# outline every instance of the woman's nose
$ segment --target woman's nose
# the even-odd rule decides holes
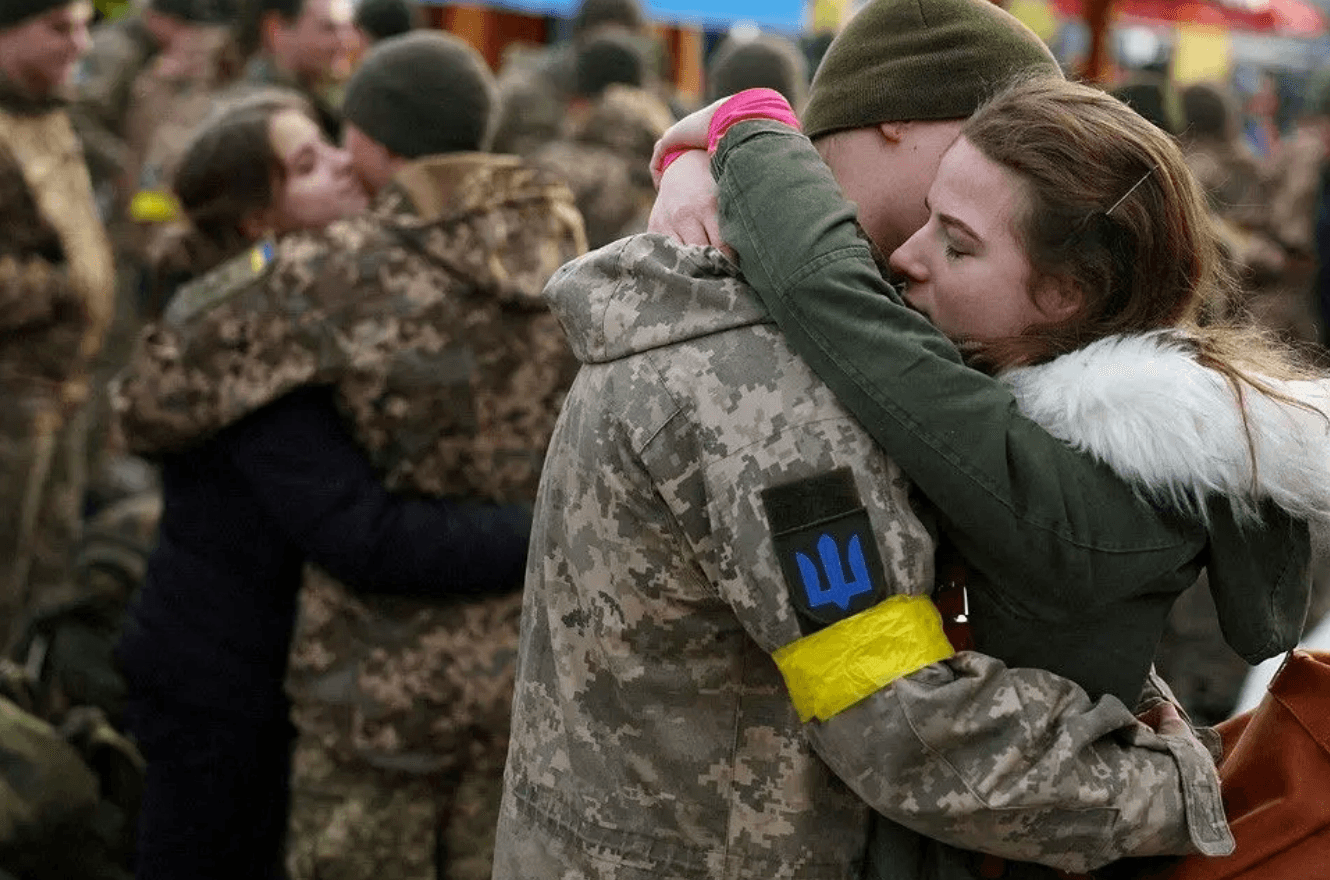
[[[921,281],[926,279],[926,268],[919,257],[920,238],[924,230],[920,229],[888,257],[888,264],[893,272],[912,281]]]

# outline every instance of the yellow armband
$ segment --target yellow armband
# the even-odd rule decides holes
[[[129,208],[129,215],[135,222],[150,223],[164,223],[177,219],[181,214],[177,200],[170,192],[153,190],[140,190],[132,197]]]
[[[930,664],[953,656],[955,651],[945,635],[940,614],[928,596],[897,596],[886,599],[877,605],[791,643],[772,654],[786,682],[790,695],[801,721],[829,719],[897,679]]]

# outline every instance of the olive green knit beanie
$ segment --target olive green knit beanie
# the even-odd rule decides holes
[[[462,39],[443,31],[419,30],[384,40],[374,45],[348,83],[342,107],[343,119],[400,157],[411,159],[432,155],[483,149],[497,95],[491,72],[480,54]]]
[[[1047,46],[1024,24],[988,0],[872,0],[854,15],[832,42],[816,72],[801,122],[809,138],[837,131],[897,121],[958,119],[967,117],[1004,82],[1015,75],[1044,71],[1061,77],[1061,70]]]

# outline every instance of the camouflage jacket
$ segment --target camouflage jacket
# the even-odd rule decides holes
[[[113,271],[109,247],[97,215],[79,145],[64,108],[58,103],[38,101],[20,94],[0,77],[0,341],[0,386],[10,416],[18,416],[26,407],[19,401],[31,395],[70,402],[83,396],[82,381],[89,359],[99,348],[113,310]]]
[[[774,487],[825,485],[830,478],[880,559],[883,593],[919,595],[932,588],[934,543],[910,503],[908,481],[829,391],[789,349],[734,266],[714,250],[681,247],[658,235],[624,239],[561,268],[545,290],[583,365],[555,430],[538,501],[526,582],[512,735],[494,878],[847,878],[860,876],[874,808],[894,822],[915,853],[877,867],[903,878],[972,876],[955,845],[1080,871],[1125,854],[1186,852],[1196,843],[1217,852],[1229,847],[1212,759],[1196,743],[1151,734],[1112,696],[1093,703],[1073,683],[1040,670],[1008,670],[996,660],[968,652],[925,668],[824,721],[800,723],[771,654],[803,635],[781,559],[785,531],[772,528],[763,510]]]

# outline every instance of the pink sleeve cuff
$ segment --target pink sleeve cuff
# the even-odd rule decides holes
[[[801,130],[799,122],[787,100],[777,91],[765,88],[756,88],[740,92],[725,101],[715,112],[710,123],[708,135],[708,153],[714,153],[717,145],[730,126],[738,122],[751,119],[767,119],[789,125],[797,131]]]
[[[660,178],[672,163],[686,153],[695,148],[686,146],[680,146],[674,148],[663,154],[659,161],[656,171],[656,180]]]

